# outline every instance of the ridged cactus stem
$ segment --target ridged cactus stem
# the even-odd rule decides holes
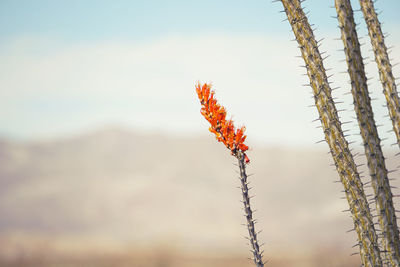
[[[314,95],[315,104],[317,108],[322,126],[325,135],[325,139],[328,144],[338,172],[343,185],[354,223],[354,227],[358,237],[361,260],[364,266],[382,266],[382,262],[376,234],[372,218],[363,188],[362,182],[357,171],[356,165],[349,149],[348,144],[341,129],[341,125],[334,102],[331,95],[331,90],[323,64],[323,61],[318,49],[318,46],[307,18],[304,13],[299,0],[281,0],[284,7],[288,19],[300,48],[307,70],[307,72]]]
[[[241,188],[243,200],[245,215],[247,223],[247,226],[249,234],[249,240],[252,247],[253,259],[257,267],[263,267],[264,265],[262,258],[262,252],[260,251],[260,247],[257,240],[257,234],[255,228],[255,222],[253,218],[253,213],[250,204],[249,190],[248,186],[246,170],[245,157],[242,152],[238,152],[237,157],[240,170],[240,174]]]
[[[397,140],[398,144],[400,148],[400,102],[392,69],[388,55],[386,46],[384,42],[384,38],[378,18],[374,8],[373,1],[369,0],[360,0],[360,5],[367,25],[370,38],[379,72],[380,79],[383,87],[383,92],[385,96],[390,117],[392,121],[393,127]]]
[[[363,142],[369,170],[371,178],[371,183],[374,191],[378,216],[379,224],[382,231],[381,248],[386,261],[390,262],[391,266],[399,266],[399,254],[397,222],[387,172],[378,134],[373,115],[367,84],[367,79],[365,73],[364,66],[354,20],[352,7],[349,0],[335,0],[335,4],[341,35],[344,45],[346,58],[351,84],[351,89],[354,102],[354,106],[358,121]]]

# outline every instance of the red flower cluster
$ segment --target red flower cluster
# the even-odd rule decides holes
[[[209,130],[216,135],[216,139],[220,142],[223,142],[228,149],[236,156],[239,150],[243,152],[249,149],[244,143],[246,136],[244,134],[245,128],[244,126],[240,128],[235,130],[235,128],[232,120],[226,120],[226,111],[224,107],[218,104],[216,99],[214,98],[215,92],[211,90],[211,85],[206,83],[202,85],[199,82],[196,86],[196,91],[200,100],[202,106],[201,110],[201,114],[209,121],[211,125]],[[245,154],[245,159],[248,164],[249,160]]]

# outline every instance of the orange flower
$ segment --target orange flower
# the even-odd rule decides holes
[[[232,120],[226,120],[226,109],[222,106],[218,104],[216,99],[214,98],[215,92],[211,90],[211,85],[206,83],[202,85],[199,82],[196,86],[196,91],[200,100],[202,106],[201,113],[207,120],[211,125],[209,131],[215,134],[216,138],[219,142],[223,142],[227,148],[231,151],[232,155],[236,156],[238,151],[244,152],[249,149],[244,143],[246,136],[244,134],[245,128],[244,126],[236,130]],[[244,154],[246,163],[250,162],[246,154]]]

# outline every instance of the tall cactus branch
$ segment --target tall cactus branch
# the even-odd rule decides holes
[[[373,1],[369,0],[360,0],[360,4],[362,12],[367,25],[370,38],[379,72],[380,79],[383,87],[383,92],[385,96],[390,117],[392,121],[393,127],[399,147],[400,147],[400,102],[395,80],[394,76],[392,72],[392,67],[388,55],[387,49],[384,40],[384,36],[382,33],[381,26],[374,8]]]
[[[368,166],[371,178],[371,183],[374,191],[379,223],[382,233],[381,244],[384,255],[392,266],[400,266],[399,258],[400,250],[397,223],[387,171],[384,158],[380,144],[380,141],[374,119],[367,84],[367,79],[365,73],[364,66],[354,20],[352,7],[349,0],[335,0],[335,5],[342,39],[344,44],[344,48],[351,84],[351,89],[353,97],[355,109],[364,146]]]
[[[323,61],[318,49],[318,45],[314,37],[313,32],[302,9],[300,0],[281,0],[283,5],[288,19],[300,48],[307,70],[307,72],[314,95],[315,104],[318,110],[323,130],[325,135],[325,139],[328,144],[342,183],[344,187],[347,200],[349,204],[358,238],[361,257],[362,262],[364,266],[382,266],[382,262],[378,245],[377,238],[368,204],[363,188],[362,182],[357,171],[356,165],[349,149],[348,144],[341,129],[341,125],[334,102],[331,95],[331,90],[323,64]]]

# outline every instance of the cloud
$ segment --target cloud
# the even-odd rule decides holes
[[[307,83],[302,59],[294,57],[300,54],[296,43],[287,41],[293,37],[288,34],[277,36],[239,35],[208,35],[192,37],[171,37],[149,42],[119,41],[106,41],[87,43],[66,43],[40,38],[22,38],[1,46],[0,57],[0,71],[1,129],[4,134],[23,137],[38,137],[60,135],[106,124],[123,124],[131,127],[156,129],[181,134],[206,132],[207,124],[201,117],[194,89],[196,81],[211,81],[217,91],[217,98],[225,106],[238,124],[245,124],[248,129],[249,140],[263,140],[270,143],[312,143],[322,138],[322,132],[310,121],[318,117],[315,108],[306,108],[313,103],[310,89],[300,85]],[[346,70],[336,62],[327,60],[335,72]],[[328,54],[340,45],[327,41]],[[399,61],[397,49],[394,61]]]

